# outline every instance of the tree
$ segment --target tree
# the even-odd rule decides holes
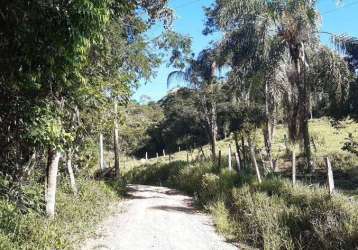
[[[206,130],[210,139],[212,158],[214,162],[216,159],[216,143],[218,135],[217,118],[217,105],[216,101],[218,92],[218,85],[220,82],[216,75],[217,66],[216,57],[217,55],[215,49],[207,49],[200,52],[197,59],[187,59],[187,68],[183,71],[174,71],[169,74],[167,82],[168,86],[175,78],[181,78],[190,83],[193,88],[197,90],[200,96],[200,107],[205,119]]]
[[[48,165],[46,188],[47,192],[47,211],[50,218],[54,218],[55,196],[59,158],[66,150],[69,157],[71,152],[76,153],[90,141],[94,131],[106,128],[109,125],[101,125],[104,113],[108,115],[109,106],[116,100],[121,100],[121,105],[126,103],[132,87],[143,77],[149,77],[152,73],[151,67],[160,61],[147,50],[149,45],[144,40],[142,34],[157,20],[163,21],[165,25],[170,25],[171,11],[165,7],[166,1],[119,2],[112,0],[96,1],[92,0],[60,1],[4,1],[0,8],[1,37],[0,46],[0,95],[1,99],[0,108],[2,149],[0,156],[2,169],[18,177],[29,161],[47,155]],[[142,17],[138,13],[139,9],[147,14]],[[35,153],[39,157],[32,157]]]
[[[208,19],[204,33],[208,34],[218,30],[224,31],[224,37],[219,43],[220,64],[230,66],[229,77],[227,82],[231,91],[229,92],[232,97],[232,104],[240,106],[261,105],[265,107],[265,116],[262,122],[263,133],[265,141],[265,147],[269,161],[273,168],[272,151],[272,147],[275,122],[276,118],[275,111],[280,100],[279,86],[275,82],[278,65],[280,64],[284,47],[278,38],[270,31],[273,23],[269,20],[263,20],[260,16],[261,8],[252,8],[250,12],[241,10],[239,20],[227,19],[221,16],[221,12],[225,12],[230,4],[218,1],[216,6],[207,9],[207,15]],[[242,5],[248,4],[244,2]]]

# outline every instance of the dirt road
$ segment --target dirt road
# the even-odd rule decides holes
[[[130,185],[130,197],[127,201],[123,202],[122,208],[122,212],[112,216],[104,221],[97,231],[97,236],[85,242],[82,247],[83,250],[105,249],[118,250],[201,250],[230,250],[239,249],[235,246],[225,242],[223,238],[216,233],[210,218],[208,216],[198,212],[192,206],[192,199],[174,190],[162,187],[157,187],[138,185]]]

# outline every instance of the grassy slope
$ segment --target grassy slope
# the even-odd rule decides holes
[[[311,137],[313,137],[317,148],[317,153],[313,150],[314,156],[319,158],[325,156],[336,154],[348,154],[341,149],[349,133],[354,135],[358,135],[358,123],[351,121],[344,122],[345,127],[340,129],[335,129],[331,124],[328,119],[325,118],[321,119],[314,119],[310,121],[310,127]],[[274,158],[282,158],[285,151],[285,146],[284,135],[287,134],[287,128],[282,125],[278,125],[275,133],[273,148]],[[234,141],[230,138],[219,141],[218,142],[217,146],[224,156],[228,154],[228,145],[230,144],[234,147]],[[137,166],[145,163],[144,159],[138,160],[133,160],[129,158],[121,162],[128,167]],[[172,155],[173,159],[178,160],[186,160],[186,151],[181,151]],[[257,131],[258,148],[263,148],[263,138],[261,132]],[[207,157],[210,155],[210,146],[207,145],[202,147]],[[159,160],[162,161],[168,161],[168,156],[164,157],[160,155]],[[200,153],[198,149],[194,149],[193,157]],[[149,159],[149,163],[153,163],[157,162],[157,158]]]
[[[26,208],[21,210],[22,204],[15,205],[15,202],[2,198],[0,200],[0,249],[77,249],[76,245],[89,233],[93,230],[93,226],[97,223],[104,217],[109,215],[125,190],[122,185],[103,181],[85,180],[78,180],[79,192],[78,197],[74,197],[69,188],[65,183],[58,188],[56,210],[56,219],[52,221],[48,221],[42,213],[43,209],[43,187],[35,185],[22,187],[23,197],[28,197],[28,200],[33,202],[30,209]]]
[[[310,122],[310,131],[316,145],[317,151],[313,149],[313,154],[317,167],[322,169],[322,174],[317,181],[321,183],[325,179],[324,157],[329,156],[332,161],[335,174],[337,187],[342,189],[349,194],[358,196],[358,158],[350,153],[346,152],[341,149],[345,141],[349,134],[358,135],[358,123],[351,121],[346,121],[343,128],[337,129],[332,126],[328,119],[325,118],[321,119],[315,119]],[[278,125],[276,131],[273,147],[273,153],[279,167],[283,169],[290,166],[290,157],[285,156],[285,144],[284,135],[287,134],[287,130],[283,125]],[[135,160],[128,158],[122,162],[122,166],[128,169],[146,164],[169,162],[169,156],[164,157],[160,156],[158,160],[154,158],[147,161],[143,159]],[[227,160],[228,148],[230,143],[234,149],[234,142],[232,138],[228,138],[218,142],[218,150],[222,151],[223,158]],[[187,151],[181,151],[172,155],[172,160],[176,160],[187,161]],[[257,136],[258,148],[263,150],[263,139],[261,131],[257,131]],[[200,153],[199,149],[195,149],[189,156],[189,160],[194,160]],[[210,157],[210,145],[203,146],[206,157]],[[299,152],[298,145],[296,152]]]
[[[303,184],[299,184],[293,187],[288,180],[273,176],[265,176],[263,184],[258,184],[255,177],[250,171],[239,175],[235,172],[229,172],[225,169],[220,169],[208,162],[196,162],[186,163],[187,153],[183,151],[173,155],[174,160],[169,164],[168,156],[164,158],[126,162],[126,176],[129,181],[147,184],[170,186],[186,192],[194,196],[199,204],[208,209],[213,215],[218,231],[222,233],[230,240],[239,241],[260,249],[358,249],[358,224],[357,203],[351,201],[343,193],[330,197],[326,188]],[[334,129],[326,119],[310,121],[311,134],[315,141],[318,151],[313,153],[318,163],[325,156],[331,156],[337,174],[345,173],[343,184],[338,178],[338,187],[346,188],[345,193],[358,194],[358,185],[354,181],[358,180],[358,158],[340,149],[349,133],[358,134],[358,124],[348,122],[345,127],[339,130]],[[279,125],[275,139],[274,153],[281,163],[281,168],[286,160],[284,140],[285,128]],[[228,144],[234,144],[230,138],[219,142],[218,147],[222,150],[224,157],[227,152]],[[262,147],[262,136],[258,133],[259,147]],[[204,151],[209,156],[209,146],[204,146]],[[195,149],[194,157],[199,154],[199,150]]]

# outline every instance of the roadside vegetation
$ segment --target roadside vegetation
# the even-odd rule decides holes
[[[331,38],[332,46],[321,43],[321,17],[315,0],[215,0],[205,11],[206,18],[203,31],[205,35],[219,33],[217,40],[195,55],[192,51],[191,37],[174,32],[172,24],[176,16],[166,0],[86,0],[20,1],[4,0],[0,8],[0,249],[72,249],[86,232],[90,232],[93,225],[110,212],[110,208],[125,193],[125,181],[172,186],[195,196],[198,204],[212,212],[219,230],[232,239],[265,249],[357,249],[357,227],[356,200],[358,181],[357,159],[358,155],[358,39],[347,35],[324,33]],[[174,70],[167,76],[167,87],[179,84],[157,103],[144,96],[142,102],[130,100],[140,82],[150,81],[163,61]],[[336,189],[330,181],[330,194],[324,187],[332,166]],[[162,32],[156,37],[147,37],[151,30],[160,27]],[[291,178],[299,181],[294,185],[290,184]]]
[[[27,183],[20,186],[14,186],[8,178],[0,177],[0,191],[5,197],[0,198],[0,249],[78,249],[82,240],[95,230],[95,225],[116,210],[119,202],[125,193],[125,186],[112,180],[106,181],[91,180],[82,178],[78,179],[78,193],[75,198],[68,183],[63,183],[58,187],[57,198],[57,212],[55,220],[48,220],[45,215],[44,210],[45,204],[43,187],[38,184]]]
[[[297,183],[294,187],[290,181],[277,175],[266,175],[262,183],[258,183],[254,172],[250,169],[245,169],[239,174],[235,171],[229,171],[226,167],[220,168],[209,161],[198,162],[174,161],[176,162],[146,165],[129,170],[125,175],[131,182],[152,185],[164,185],[181,190],[195,197],[196,204],[209,211],[213,216],[218,231],[226,236],[229,240],[238,241],[247,245],[261,249],[354,249],[358,247],[358,216],[356,212],[358,205],[356,201],[352,201],[345,195],[338,193],[332,197],[326,188],[313,185],[309,186],[305,183]]]
[[[228,151],[230,143],[234,150],[235,140],[231,137],[218,141],[217,146],[222,153],[222,157],[220,166],[210,160],[210,144],[193,150],[184,150],[172,154],[169,162],[169,155],[156,158],[128,161],[124,173],[125,178],[130,182],[151,185],[162,185],[178,189],[194,197],[197,206],[213,215],[214,220],[217,230],[229,240],[241,243],[243,248],[248,246],[261,249],[354,249],[358,247],[358,215],[356,211],[358,207],[358,156],[351,152],[343,150],[345,144],[349,139],[349,133],[357,134],[358,124],[348,120],[342,123],[340,128],[333,127],[331,122],[326,118],[310,120],[310,128],[316,142],[316,150],[313,155],[316,163],[316,169],[314,174],[308,175],[302,166],[298,168],[297,176],[299,181],[294,185],[292,184],[291,161],[291,154],[287,155],[284,137],[287,130],[284,126],[278,126],[273,147],[273,153],[278,165],[277,171],[267,171],[267,162],[261,158],[258,162],[263,181],[259,183],[254,169],[250,160],[241,171],[237,170],[234,156],[232,160],[233,170],[228,169]],[[336,190],[334,196],[330,195],[327,186],[327,171],[324,159],[327,155],[331,158]],[[257,147],[257,153],[264,148],[262,135],[257,131],[256,141]]]
[[[156,54],[153,49],[160,46],[154,41],[146,39],[145,33],[156,23],[162,26],[161,37],[174,36],[180,40],[181,36],[169,30],[173,14],[167,6],[167,1],[129,1],[101,0],[49,1],[35,0],[31,1],[2,1],[0,8],[0,196],[0,249],[77,249],[76,244],[81,237],[105,216],[109,215],[112,206],[116,205],[125,188],[120,177],[118,159],[120,151],[118,127],[125,124],[124,111],[134,90],[141,79],[148,80],[153,76],[155,68],[161,63],[160,47]],[[99,164],[99,141],[105,135],[106,150],[114,151],[116,158],[116,171],[104,173]],[[162,41],[161,46],[168,50],[176,44],[173,40],[171,45]]]

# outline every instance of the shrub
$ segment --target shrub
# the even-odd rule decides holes
[[[358,246],[358,216],[356,212],[357,205],[348,201],[347,198],[338,194],[332,197],[330,197],[327,191],[321,188],[312,188],[297,184],[294,188],[289,182],[277,179],[263,181],[261,185],[257,184],[246,188],[246,194],[241,190],[236,190],[234,195],[237,217],[245,221],[245,214],[249,213],[254,213],[254,211],[242,211],[243,207],[246,207],[244,201],[246,197],[260,197],[267,200],[261,206],[257,199],[252,199],[250,207],[254,207],[256,213],[261,210],[270,224],[275,226],[276,219],[271,220],[272,217],[280,218],[281,227],[274,226],[276,229],[280,228],[283,230],[279,238],[288,239],[294,243],[296,249],[353,249]],[[270,237],[266,236],[263,229],[261,234],[265,240],[270,240]],[[256,236],[258,246],[266,246]],[[253,218],[246,218],[248,223],[255,221]],[[243,224],[245,229],[249,229],[252,225]],[[252,234],[248,237],[255,238]],[[256,225],[261,225],[258,221]],[[276,231],[271,228],[270,231]]]
[[[79,187],[79,194],[77,198],[73,196],[66,184],[59,186],[57,194],[56,209],[57,213],[55,219],[51,221],[47,220],[42,213],[40,213],[33,209],[21,210],[16,203],[4,198],[0,198],[0,249],[75,249],[76,245],[92,227],[96,223],[111,212],[111,205],[122,195],[125,190],[122,183],[116,183],[79,179],[77,183]],[[30,186],[24,188],[31,190],[36,197],[43,197],[42,186]]]
[[[167,164],[160,164],[144,165],[136,167],[127,171],[124,175],[126,180],[132,183],[138,183],[150,185],[158,185],[167,184],[169,178],[178,175],[179,170],[183,169],[186,163],[181,161],[172,162]]]
[[[233,240],[237,237],[234,232],[237,232],[237,227],[232,218],[230,214],[230,212],[225,205],[226,204],[222,201],[218,201],[214,203],[209,207],[209,210],[213,216],[214,222],[218,232],[226,236],[226,238]]]
[[[244,241],[254,246],[266,249],[293,249],[293,243],[289,233],[289,229],[286,224],[288,215],[289,215],[291,209],[285,205],[283,201],[276,196],[271,197],[266,194],[259,192],[253,192],[250,190],[250,186],[243,186],[245,187],[233,189],[233,200],[234,206],[232,210],[233,217],[239,231],[237,234],[240,240]]]
[[[178,173],[177,175],[174,175],[169,178],[169,184],[170,186],[178,188],[183,191],[189,194],[198,194],[201,188],[202,178],[206,173],[210,173],[212,170],[212,165],[210,164],[200,164],[199,162],[197,166],[191,167],[182,168]]]
[[[138,175],[144,176],[146,180],[155,180],[157,175],[164,180],[164,184],[195,195],[200,205],[209,209],[213,216],[218,231],[233,239],[248,243],[249,245],[263,249],[358,249],[358,215],[357,211],[358,205],[349,201],[347,197],[339,194],[331,197],[326,189],[317,187],[311,187],[298,184],[293,187],[291,183],[274,175],[268,176],[260,185],[249,169],[238,173],[226,169],[218,170],[216,166],[207,162],[198,162],[189,166],[184,163],[173,163],[143,168],[136,170]]]

